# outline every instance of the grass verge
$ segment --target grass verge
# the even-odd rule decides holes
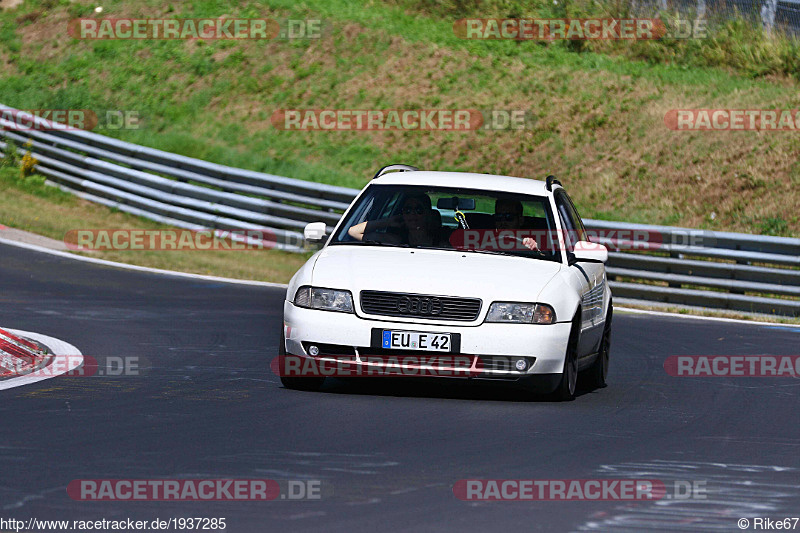
[[[35,175],[20,181],[18,169],[0,167],[0,220],[4,225],[62,241],[69,230],[84,229],[137,229],[142,230],[169,229],[169,227],[83,200],[55,188],[44,185],[44,178]],[[82,254],[97,258],[147,267],[223,277],[282,283],[286,283],[310,255],[284,252],[279,250],[215,251],[161,251],[100,251]]]

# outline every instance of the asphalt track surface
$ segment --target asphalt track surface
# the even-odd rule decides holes
[[[78,520],[225,517],[230,532],[297,531],[738,531],[737,518],[760,516],[774,519],[800,516],[800,380],[789,378],[679,378],[667,376],[662,364],[669,355],[752,354],[794,355],[800,353],[800,329],[619,313],[614,322],[610,387],[583,393],[572,403],[530,401],[506,390],[470,384],[374,380],[353,383],[329,382],[319,394],[285,390],[268,365],[277,352],[283,295],[282,289],[244,286],[129,271],[84,263],[0,244],[0,325],[50,335],[71,343],[87,355],[140,357],[146,364],[137,377],[59,377],[1,392],[0,518]],[[318,501],[222,502],[86,502],[70,500],[65,487],[74,479],[163,479],[167,478],[321,480],[324,497]],[[707,500],[646,501],[466,502],[456,498],[451,487],[461,479],[634,479],[705,482]]]

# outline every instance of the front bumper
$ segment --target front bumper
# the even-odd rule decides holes
[[[352,364],[365,367],[381,364],[369,356],[379,353],[385,355],[390,352],[376,348],[372,334],[373,329],[404,330],[456,334],[460,335],[460,361],[469,358],[472,362],[472,371],[467,374],[471,379],[499,380],[514,381],[521,385],[545,391],[554,389],[562,373],[571,324],[563,323],[548,325],[485,323],[475,326],[441,324],[397,322],[390,319],[380,320],[362,318],[354,314],[323,311],[297,307],[287,300],[284,305],[284,331],[287,354],[310,357],[305,348],[311,343],[344,348],[343,354],[352,349]],[[491,364],[490,361],[521,356],[534,363],[522,372],[503,364]],[[418,352],[422,355],[431,356],[433,352]],[[318,358],[325,358],[324,351]],[[405,353],[397,350],[398,355]]]

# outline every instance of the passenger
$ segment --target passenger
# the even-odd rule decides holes
[[[494,216],[495,222],[495,226],[498,231],[511,230],[521,230],[524,222],[523,209],[522,203],[518,200],[506,199],[498,199],[495,203],[495,212]],[[531,237],[520,238],[514,237],[530,250],[539,251],[537,242]]]

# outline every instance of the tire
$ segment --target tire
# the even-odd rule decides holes
[[[603,388],[607,386],[607,380],[609,364],[609,358],[611,342],[611,328],[613,307],[609,306],[609,308],[605,323],[601,342],[597,357],[591,368],[587,372],[587,384],[593,389]]]
[[[580,331],[580,309],[574,318],[572,328],[567,346],[561,380],[552,395],[553,399],[557,401],[570,401],[574,399],[577,385],[578,369],[577,353],[578,339]]]
[[[288,389],[313,392],[319,390],[325,381],[325,377],[290,377],[280,376],[280,380],[284,387]],[[278,351],[278,356],[287,356],[285,346],[285,338],[282,327]]]

